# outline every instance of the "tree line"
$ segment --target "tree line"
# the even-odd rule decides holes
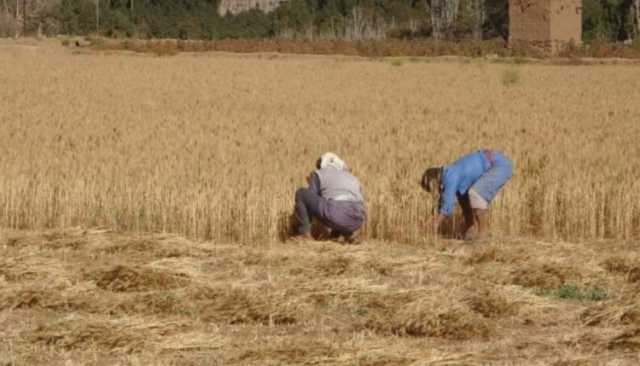
[[[0,36],[38,35],[77,35],[98,34],[110,37],[205,39],[262,38],[344,39],[353,40],[390,38],[479,39],[508,38],[508,0],[286,0],[274,11],[267,13],[254,9],[235,15],[218,13],[218,0],[0,0]],[[583,0],[583,40],[612,42],[640,38],[640,0]]]

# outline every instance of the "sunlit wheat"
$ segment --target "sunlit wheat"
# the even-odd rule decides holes
[[[302,184],[318,155],[330,149],[343,156],[363,183],[369,215],[364,237],[413,241],[425,235],[418,225],[432,210],[432,198],[419,189],[418,181],[424,167],[449,162],[474,149],[489,147],[501,150],[513,160],[516,174],[494,202],[492,213],[493,230],[500,235],[528,235],[563,238],[636,238],[640,236],[640,184],[638,180],[640,145],[640,74],[637,66],[518,66],[518,82],[505,85],[504,78],[513,67],[479,61],[468,63],[405,63],[400,67],[391,67],[386,62],[338,57],[308,57],[272,58],[210,54],[167,56],[73,54],[59,47],[42,54],[19,49],[0,53],[0,225],[18,228],[97,226],[129,230],[174,232],[197,238],[248,242],[276,240],[286,224],[295,189]]]

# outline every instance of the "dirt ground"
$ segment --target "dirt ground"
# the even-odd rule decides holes
[[[108,231],[74,229],[44,232],[0,231],[0,359],[3,365],[342,365],[482,365],[486,364],[575,365],[636,365],[640,360],[640,262],[638,242],[555,243],[513,238],[496,238],[493,242],[472,245],[456,241],[424,242],[408,244],[377,242],[348,245],[331,242],[278,243],[259,245],[223,244],[190,241],[173,235],[116,233]]]

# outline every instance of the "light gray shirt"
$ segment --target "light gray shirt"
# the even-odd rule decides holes
[[[317,170],[315,172],[319,179],[319,194],[323,197],[329,200],[339,201],[360,202],[364,201],[360,183],[358,179],[347,171],[340,170],[330,167]]]

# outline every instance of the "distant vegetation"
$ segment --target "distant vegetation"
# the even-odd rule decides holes
[[[289,0],[273,12],[266,14],[256,9],[235,16],[218,14],[218,0],[25,0],[17,3],[12,1],[3,0],[0,4],[0,36],[47,34],[85,35],[96,33],[111,37],[194,39],[260,38],[346,39],[351,40],[393,38],[411,39],[437,36],[452,39],[481,39],[504,38],[508,37],[508,0],[454,0],[444,3],[440,0]],[[583,20],[584,40],[601,42],[622,41],[638,37],[639,1],[619,0],[583,0]],[[436,35],[432,25],[444,21],[438,14],[453,12],[453,16]],[[454,6],[444,13],[441,8]]]
[[[144,53],[151,53],[160,56],[169,56],[184,52],[208,52],[212,51],[245,53],[266,52],[304,54],[335,55],[335,54],[377,58],[382,57],[398,57],[411,58],[415,61],[426,61],[425,57],[456,56],[475,58],[483,57],[500,62],[527,63],[540,61],[547,58],[547,54],[537,48],[521,45],[516,47],[501,39],[484,40],[438,41],[429,38],[409,40],[402,39],[362,40],[316,40],[271,38],[259,39],[180,40],[172,39],[112,39],[92,36],[79,44],[90,45],[93,49],[105,51],[122,50]],[[599,62],[594,59],[618,58],[631,59],[627,62],[636,62],[640,57],[640,41],[629,44],[618,42],[597,42],[576,46],[571,44],[559,53],[560,58],[546,61],[557,63],[581,64]],[[65,46],[76,46],[72,37],[63,37],[61,43]]]

